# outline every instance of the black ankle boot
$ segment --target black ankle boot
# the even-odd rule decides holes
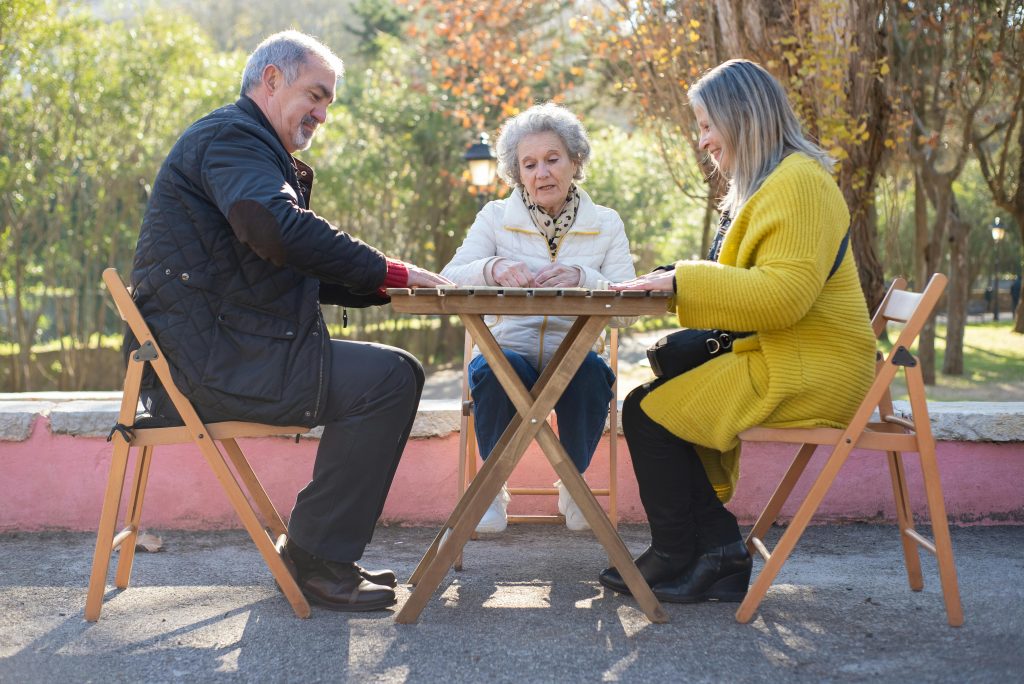
[[[752,560],[743,541],[741,540],[726,545],[709,549],[696,557],[677,577],[660,583],[653,587],[654,594],[659,600],[674,603],[693,603],[711,600],[726,602],[741,602],[746,595],[752,568]]]
[[[693,557],[688,554],[669,554],[658,551],[652,545],[636,559],[635,564],[646,582],[651,586],[675,577],[687,567]],[[611,567],[604,570],[599,576],[599,582],[604,586],[620,593],[631,595],[630,590],[615,567]]]
[[[296,568],[300,571],[306,568],[316,567],[322,559],[317,556],[306,551],[289,538],[285,546],[285,550]],[[355,567],[362,578],[371,583],[393,588],[397,587],[397,575],[391,570],[384,570],[374,571],[363,568],[358,563],[354,563]],[[293,572],[293,576],[298,580],[298,575]]]

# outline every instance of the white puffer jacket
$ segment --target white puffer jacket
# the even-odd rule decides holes
[[[580,188],[580,204],[576,221],[569,231],[562,236],[555,260],[551,257],[546,237],[533,225],[519,188],[515,188],[507,199],[489,202],[478,214],[464,241],[441,274],[459,285],[494,285],[488,279],[493,262],[501,258],[524,262],[533,273],[553,261],[579,267],[583,274],[579,287],[598,288],[600,281],[619,282],[635,278],[636,274],[623,223],[614,210],[594,204],[588,194]],[[539,370],[548,362],[574,321],[574,317],[536,316],[489,316],[484,319],[502,348],[520,353]],[[619,326],[630,325],[636,319],[617,319],[612,323]]]

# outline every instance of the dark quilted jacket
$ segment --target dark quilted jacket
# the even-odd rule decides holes
[[[286,152],[273,129],[254,102],[244,97],[234,104],[218,109],[189,127],[171,150],[156,179],[140,233],[131,278],[135,300],[170,362],[175,383],[192,400],[204,421],[237,419],[276,424],[316,425],[320,420],[330,375],[327,333],[319,302],[364,306],[388,301],[376,293],[387,275],[386,259],[379,251],[340,231],[308,209],[314,172]],[[144,393],[144,402],[154,416],[177,417],[159,387]]]

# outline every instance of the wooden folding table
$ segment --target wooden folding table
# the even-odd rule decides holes
[[[416,587],[396,618],[398,623],[414,623],[452,565],[485,512],[535,437],[542,449],[645,614],[653,623],[667,623],[667,616],[633,562],[632,557],[545,419],[612,316],[665,315],[669,292],[556,289],[446,287],[425,289],[388,289],[395,312],[437,315],[458,315],[475,340],[518,413],[432,543],[408,582]],[[483,320],[485,315],[537,315],[576,316],[576,320],[531,391],[526,389]]]

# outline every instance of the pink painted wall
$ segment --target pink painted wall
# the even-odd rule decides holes
[[[0,531],[32,531],[49,529],[94,530],[97,523],[110,460],[110,445],[103,439],[51,434],[46,418],[37,418],[30,438],[22,442],[0,442]],[[1024,444],[940,442],[938,451],[948,514],[955,523],[1024,524]],[[149,529],[202,529],[240,526],[214,476],[196,449],[187,447],[158,447],[145,499],[143,526]],[[382,515],[384,522],[435,526],[445,519],[455,504],[458,434],[410,441]],[[894,518],[891,488],[883,454],[855,452],[814,521],[889,521]],[[308,480],[317,441],[267,438],[242,443],[255,471],[286,518],[296,493]],[[753,521],[789,463],[791,450],[781,445],[754,444],[745,449],[738,492],[729,506],[745,525]],[[645,521],[624,440],[619,441],[620,516],[627,522]],[[548,485],[556,479],[536,445],[527,454],[511,480],[513,484]],[[512,513],[547,513],[555,510],[555,497],[517,497],[509,508]],[[916,454],[906,458],[915,514],[927,519]],[[593,486],[607,485],[607,436],[586,476]],[[818,454],[808,470],[816,474],[825,454]],[[799,485],[798,492],[807,492],[809,480]],[[784,518],[794,512],[792,505],[783,510]]]

